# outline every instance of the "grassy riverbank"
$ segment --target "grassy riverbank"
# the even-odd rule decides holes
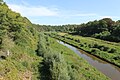
[[[75,35],[71,35],[66,33],[57,33],[59,34],[55,33],[51,33],[53,34],[49,34],[50,36],[56,38],[65,42],[72,45],[85,51],[95,56],[100,58],[113,64],[119,67],[120,67],[120,55],[119,57],[120,53],[120,43],[109,42],[93,38],[88,37],[84,37]]]
[[[65,80],[82,80],[80,79],[85,80],[109,80],[108,78],[98,71],[87,62],[83,59],[81,58],[71,50],[68,48],[60,44],[54,39],[47,36],[42,36],[44,37],[40,37],[39,47],[38,51],[38,55],[42,56],[43,58],[43,62],[40,64],[44,66],[42,67],[41,67],[43,74],[45,70],[46,72],[46,70],[42,69],[42,68],[46,68],[47,70],[48,73],[43,75],[41,72],[41,79],[47,79],[47,78],[52,80],[60,78],[60,80],[64,79]],[[46,77],[42,77],[44,76],[46,75]]]

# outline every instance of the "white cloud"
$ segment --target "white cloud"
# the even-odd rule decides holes
[[[99,16],[102,18],[117,18],[115,19],[120,18],[119,16]]]
[[[70,12],[66,14],[61,14],[61,15],[59,15],[59,17],[66,20],[68,19],[76,18],[77,19],[79,18],[81,19],[81,18],[85,18],[88,17],[89,18],[89,17],[98,17],[99,15],[95,14],[95,13],[80,13],[80,12],[79,13],[76,13],[76,12]],[[71,14],[70,14],[71,13]]]
[[[99,16],[102,18],[112,18],[112,16]]]
[[[18,12],[22,14],[22,16],[27,16],[28,18],[28,16],[32,17],[45,16],[58,16],[58,10],[55,8],[50,8],[42,6],[30,6],[20,5],[12,4],[8,4],[9,7],[14,11]]]
[[[72,14],[67,13],[69,14],[63,14],[65,13],[61,11],[61,12],[56,8],[50,8],[42,6],[29,6],[28,4],[23,1],[23,3],[22,1],[23,5],[9,4],[8,5],[12,10],[20,13],[24,16],[31,17],[46,16],[50,16],[65,17],[78,17],[76,16],[81,17],[95,16],[99,16],[97,14],[93,13],[77,13],[77,14],[73,12],[72,13]]]
[[[82,17],[94,16],[99,16],[97,14],[93,13],[83,13],[85,14],[80,14],[70,15],[73,16],[82,16],[80,17],[84,16]]]
[[[84,17],[95,16],[99,16],[97,14],[93,13],[76,13],[76,11],[73,12],[72,9],[69,13],[65,13],[68,11],[65,11],[65,12],[56,8],[50,8],[42,6],[31,6],[27,3],[24,1],[22,1],[22,3],[23,5],[12,4],[8,4],[9,7],[14,11],[21,13],[22,16],[30,17],[34,17],[47,16],[56,16],[61,18],[65,18],[78,17]],[[72,14],[69,14],[70,13]]]

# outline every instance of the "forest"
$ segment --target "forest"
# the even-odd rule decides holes
[[[120,21],[114,21],[110,18],[106,18],[99,20],[92,21],[78,25],[74,25],[70,24],[66,25],[59,25],[55,26],[47,25],[41,25],[32,23],[28,18],[24,17],[22,17],[20,13],[15,12],[10,9],[6,3],[2,0],[0,0],[0,80],[111,80],[111,79],[91,65],[84,59],[79,56],[69,48],[58,43],[58,40],[62,41],[76,47],[77,48],[87,52],[87,53],[95,56],[101,59],[118,67],[120,67],[120,43],[119,45],[120,39]]]
[[[56,26],[44,25],[35,25],[36,27],[37,28],[43,31],[50,31],[63,32],[67,32],[72,34],[84,36],[88,37],[92,37],[100,39],[109,41],[114,42],[120,42],[120,35],[119,37],[120,31],[120,23],[119,19],[118,21],[113,21],[112,19],[108,18],[104,18],[104,19],[92,21],[87,22],[89,23],[85,23],[78,25],[74,24],[76,25],[69,25],[71,24],[65,25]]]

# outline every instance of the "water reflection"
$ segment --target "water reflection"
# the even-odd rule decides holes
[[[100,71],[107,76],[113,80],[120,80],[120,68],[117,67],[102,60],[97,58],[96,57],[85,52],[76,48],[61,41],[58,41],[59,43],[65,46],[66,46],[72,50],[77,54],[88,61],[89,63],[90,64]]]

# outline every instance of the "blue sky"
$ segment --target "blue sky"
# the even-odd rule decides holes
[[[120,0],[4,0],[12,10],[18,12],[22,14],[20,15],[27,17],[32,23],[41,24],[52,25],[69,24],[76,24],[85,23],[89,21],[98,20],[104,18],[112,18],[114,20],[119,20],[120,18],[120,9],[117,8],[120,8]]]

